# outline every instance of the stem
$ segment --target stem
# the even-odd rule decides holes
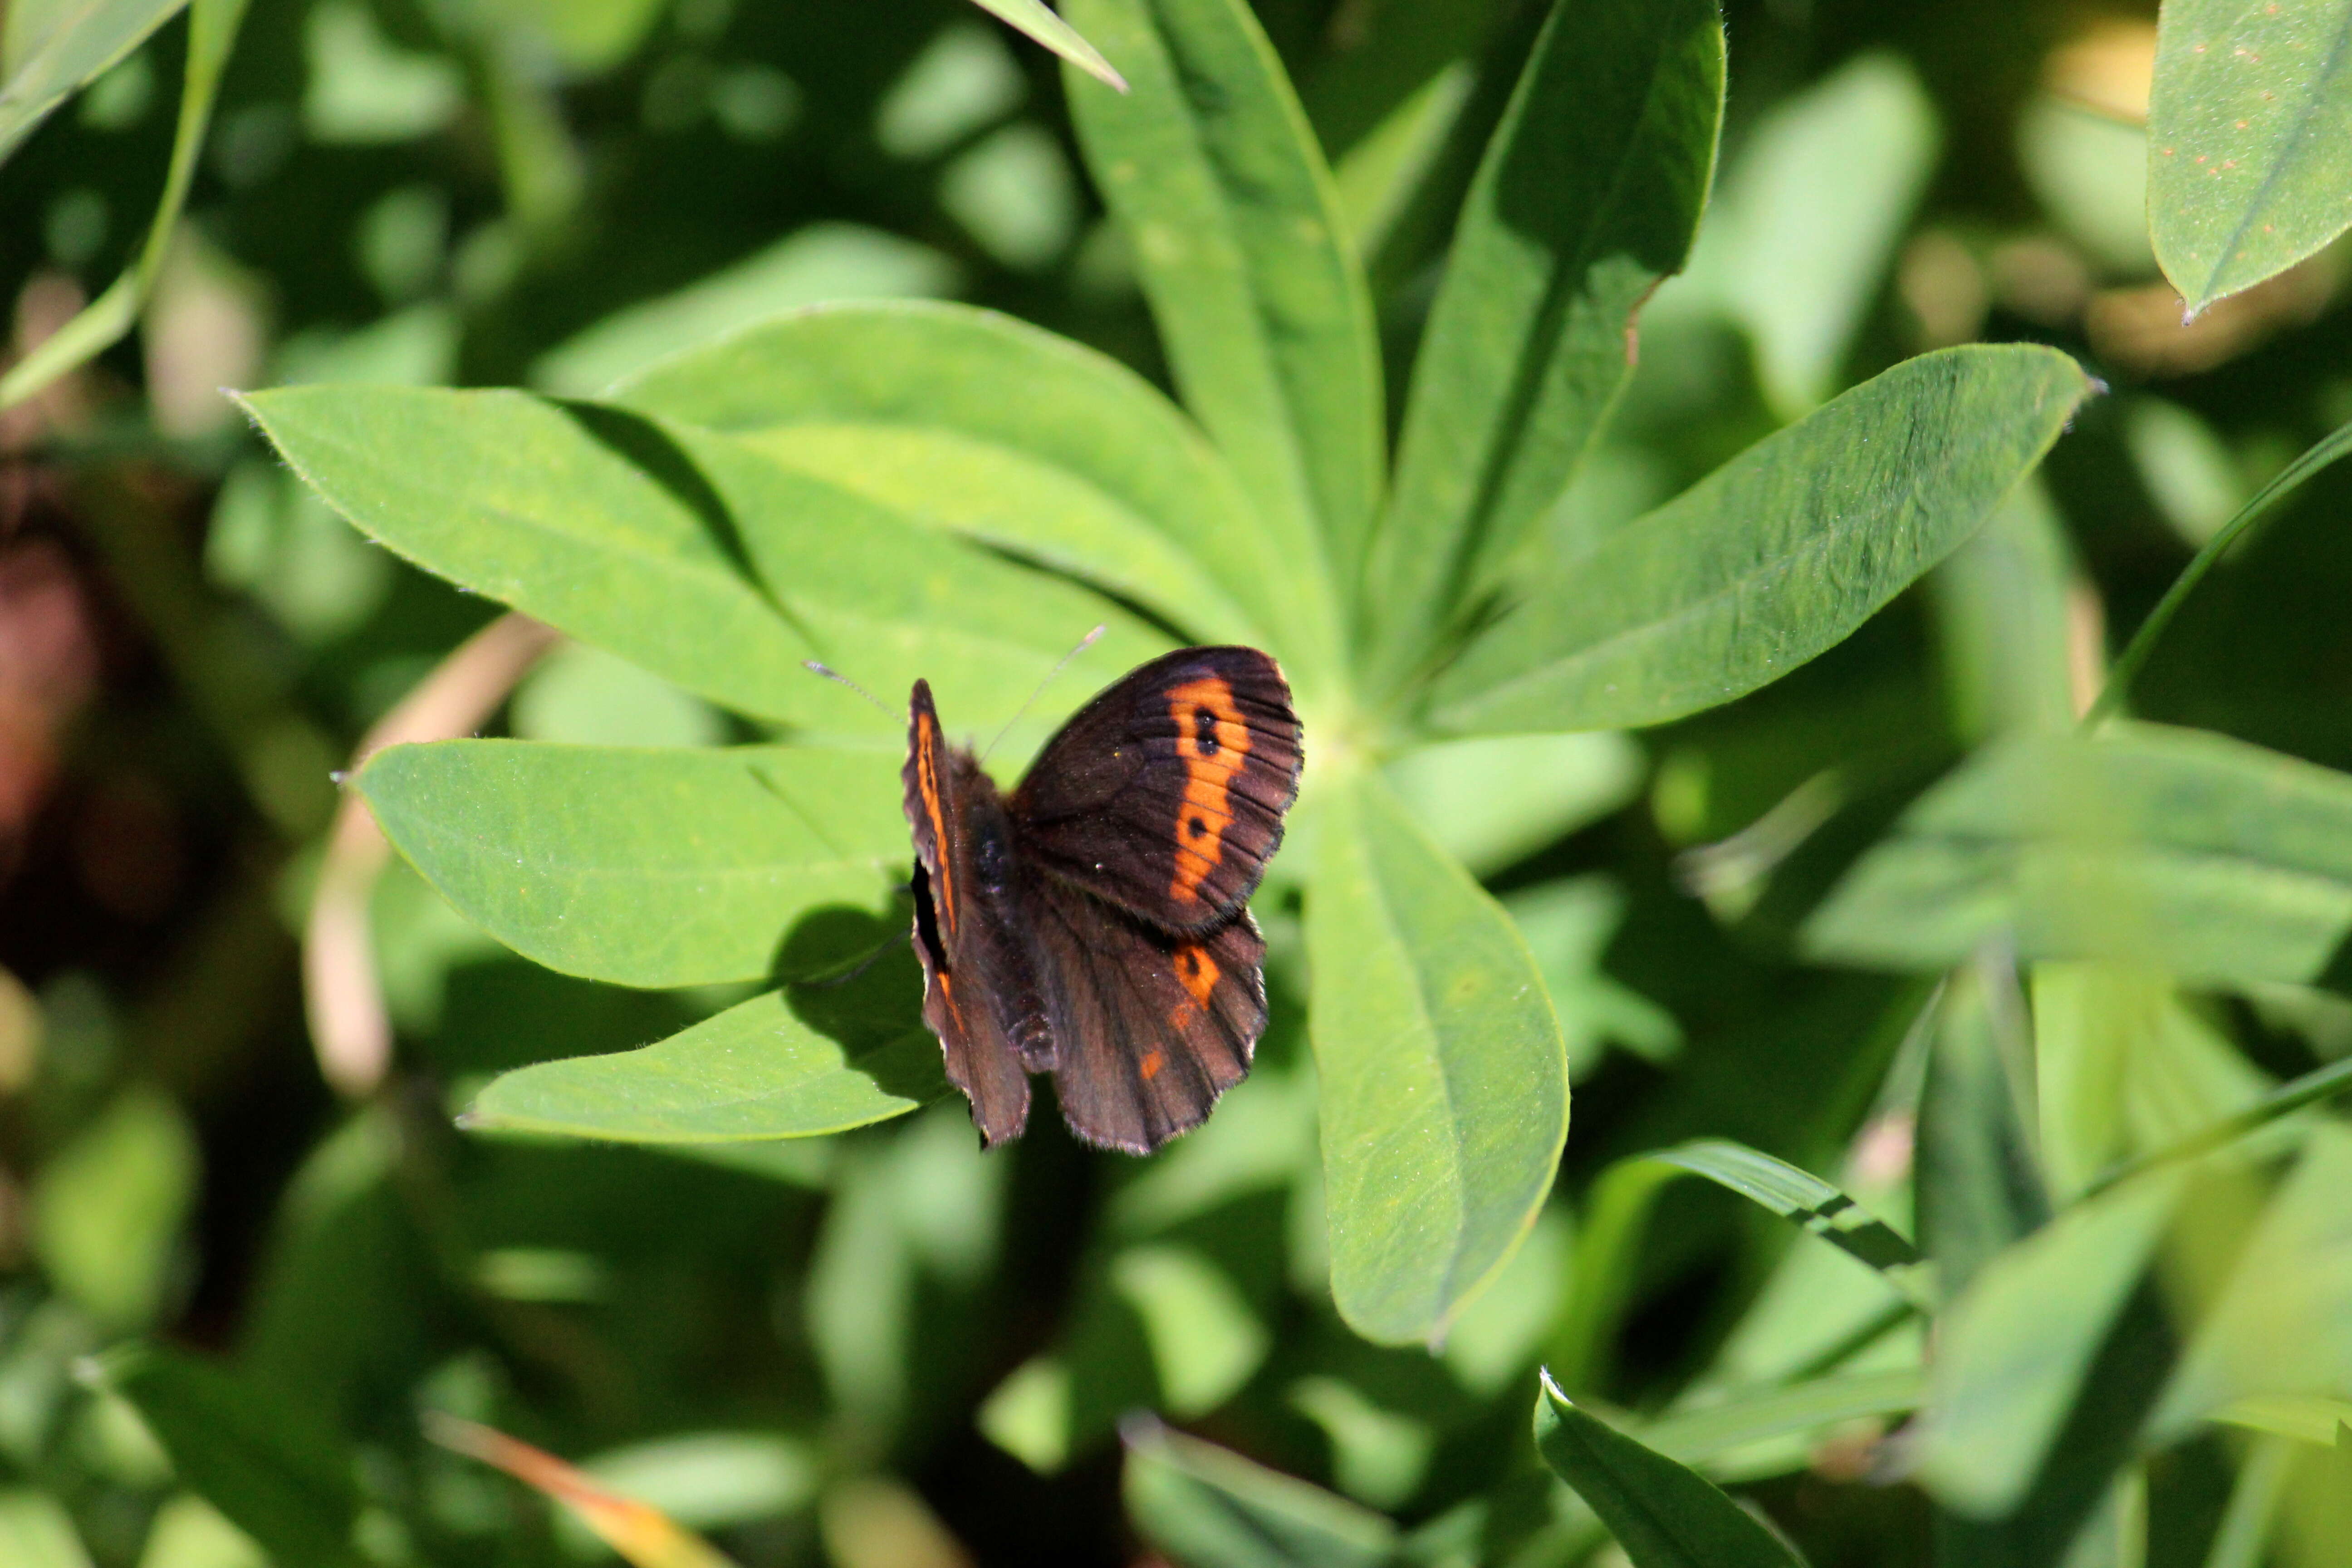
[[[2158,640],[2190,593],[2220,560],[2260,519],[2305,481],[2352,449],[2352,422],[2329,434],[2263,487],[2199,552],[2137,629],[2116,662],[2096,700],[2083,719],[2081,728],[2087,733],[2116,713]]]
[[[2285,1083],[2242,1110],[2215,1122],[2200,1131],[2115,1168],[2091,1183],[2083,1195],[2085,1199],[2153,1168],[2190,1159],[2225,1145],[2304,1107],[2352,1087],[2352,1058],[2347,1058]]]

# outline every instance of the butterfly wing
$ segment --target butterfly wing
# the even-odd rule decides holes
[[[1281,840],[1284,814],[1297,795],[1302,756],[1299,727],[1280,668],[1268,655],[1244,647],[1184,648],[1140,667],[1097,696],[1050,741],[1007,804],[1029,861],[1171,933],[1206,933],[1243,909]]]
[[[985,1146],[1020,1136],[1025,1126],[1031,1093],[1022,1058],[1006,1027],[998,987],[1007,972],[1001,956],[1013,945],[992,902],[982,896],[968,817],[992,804],[982,795],[993,790],[971,757],[945,745],[928,683],[918,680],[912,694],[908,759],[903,769],[904,802],[917,852],[913,942],[925,976],[924,1020],[941,1041],[947,1077],[967,1096]]]
[[[1054,1079],[1065,1120],[1078,1137],[1096,1146],[1142,1154],[1204,1121],[1220,1095],[1246,1074],[1266,1018],[1262,967],[1265,942],[1244,909],[1214,932],[1192,936],[1167,933],[1050,875],[1032,875],[1023,890],[1041,1002],[1055,1043]]]

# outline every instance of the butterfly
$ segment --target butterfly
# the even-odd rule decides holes
[[[970,751],[946,743],[928,681],[913,687],[904,801],[916,848],[914,944],[925,976],[924,1021],[941,1041],[948,1078],[965,1094],[985,1146],[1020,1136],[1028,1121],[1031,1073],[1051,1072],[1066,1122],[1087,1143],[1142,1154],[1203,1121],[1221,1093],[1245,1076],[1266,1018],[1262,937],[1245,905],[1279,844],[1302,770],[1301,728],[1276,661],[1248,647],[1185,647],[1140,666],[1097,695],[1051,739],[1012,795],[1003,796]]]

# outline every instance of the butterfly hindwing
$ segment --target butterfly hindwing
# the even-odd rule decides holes
[[[1244,647],[1184,648],[1140,667],[1097,696],[1051,740],[1007,804],[1030,861],[1169,932],[1209,933],[1244,908],[1281,839],[1284,813],[1296,797],[1302,758],[1299,726],[1281,669],[1268,655]]]
[[[1266,1016],[1262,969],[1264,943],[1245,909],[1212,933],[1190,936],[1162,932],[1075,887],[1041,873],[1023,889],[1044,1012],[1055,1044],[1054,1077],[1064,1118],[1079,1138],[1097,1146],[1142,1154],[1204,1121],[1220,1095],[1246,1074]]]

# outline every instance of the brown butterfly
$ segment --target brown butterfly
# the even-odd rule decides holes
[[[966,1096],[986,1146],[1019,1136],[1027,1123],[1030,1072],[1052,1072],[1065,1119],[1077,1137],[1097,1146],[1142,1154],[1204,1121],[1220,1094],[1245,1075],[1265,1021],[1262,939],[1245,904],[1278,845],[1301,773],[1301,728],[1276,661],[1248,647],[1184,648],[1142,665],[1097,696],[1052,738],[1012,795],[1003,796],[971,752],[945,743],[928,682],[914,685],[904,798],[917,851],[914,943],[926,976],[924,1020],[941,1040],[948,1076]]]

